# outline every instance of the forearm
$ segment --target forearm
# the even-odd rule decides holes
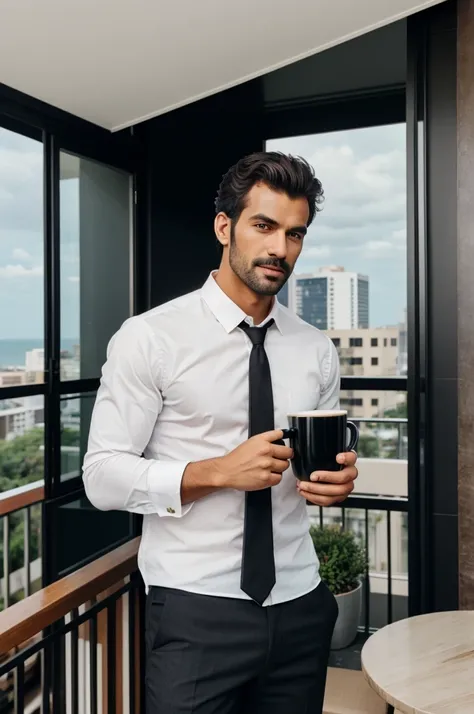
[[[220,467],[221,459],[215,458],[191,463],[187,465],[184,471],[181,483],[181,502],[183,506],[205,497],[221,489],[225,486],[223,477]]]

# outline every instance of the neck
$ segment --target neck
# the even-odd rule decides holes
[[[274,300],[274,296],[259,295],[252,291],[234,272],[230,267],[221,264],[218,271],[213,277],[223,292],[249,316],[252,317],[256,325],[260,324],[268,315],[272,308]]]

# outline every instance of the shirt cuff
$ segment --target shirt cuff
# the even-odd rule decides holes
[[[149,497],[155,508],[158,515],[162,517],[170,517],[179,518],[185,515],[192,507],[192,503],[183,506],[181,502],[181,484],[184,471],[189,462],[167,462],[157,461],[148,468],[147,479],[147,484]]]

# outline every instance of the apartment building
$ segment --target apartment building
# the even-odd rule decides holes
[[[341,374],[345,376],[384,377],[397,376],[399,372],[400,326],[378,328],[341,330],[327,330],[326,334],[331,338],[337,348],[341,366]],[[399,403],[404,401],[405,397],[395,392],[365,391],[341,392],[341,403],[353,417],[364,418],[374,417],[379,418],[383,417],[386,411],[396,408]]]

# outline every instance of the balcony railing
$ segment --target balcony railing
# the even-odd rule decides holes
[[[116,714],[141,714],[142,706],[143,639],[140,634],[143,629],[143,602],[141,581],[137,574],[137,538],[72,574],[17,603],[0,613],[0,712],[15,712],[40,711],[44,714],[68,712],[72,714],[96,714],[101,711]]]
[[[44,498],[44,481],[39,481],[0,494],[0,512],[1,530],[0,549],[2,553],[0,565],[0,610],[8,607],[19,598],[29,596],[34,588],[41,585],[41,503]]]
[[[402,459],[406,459],[408,454],[408,437],[407,418],[385,417],[378,418],[374,417],[365,418],[361,417],[350,417],[351,421],[357,424],[359,428],[361,436],[361,455],[370,457],[372,455],[364,453],[364,448],[368,448],[365,440],[368,436],[372,441],[372,447],[375,447],[378,455],[384,458]]]

